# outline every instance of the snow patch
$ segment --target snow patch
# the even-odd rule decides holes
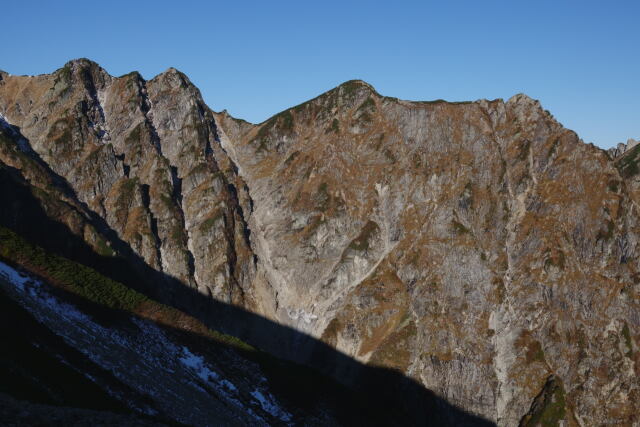
[[[41,305],[47,307],[62,317],[68,320],[74,321],[91,322],[91,318],[78,310],[77,308],[69,304],[62,302],[48,292],[40,281],[27,278],[26,282],[24,282],[20,290],[24,291],[28,294]]]
[[[280,406],[275,403],[275,399],[268,392],[266,396],[260,390],[256,390],[250,393],[257,401],[259,403],[263,410],[285,422],[289,422],[292,418],[291,414],[283,410]]]
[[[183,365],[192,371],[209,386],[215,389],[217,393],[235,405],[242,407],[245,411],[257,420],[263,420],[249,408],[242,404],[239,398],[238,390],[235,385],[228,380],[223,378],[217,373],[210,369],[203,357],[193,354],[186,346],[181,348],[182,355],[178,359]],[[199,387],[196,383],[195,385]]]
[[[204,359],[200,356],[194,355],[187,347],[183,347],[182,352],[183,350],[184,355],[178,359],[185,365],[193,370],[194,370],[198,377],[205,381],[212,379],[217,381],[221,378],[217,373],[209,369],[206,365]]]
[[[0,276],[6,280],[20,290],[24,291],[26,285],[31,279],[25,275],[21,273],[4,263],[0,262]]]

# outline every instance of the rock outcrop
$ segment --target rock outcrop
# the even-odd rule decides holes
[[[622,156],[625,153],[633,148],[640,143],[640,141],[635,140],[630,138],[625,145],[625,143],[619,143],[614,147],[607,150],[610,155],[615,158]]]
[[[365,82],[351,81],[257,125],[211,111],[186,76],[172,68],[146,82],[137,72],[115,78],[89,60],[74,60],[51,75],[28,77],[0,75],[0,109],[3,127],[0,161],[32,186],[50,218],[64,223],[102,255],[127,259],[159,274],[145,287],[168,301],[174,296],[165,282],[174,280],[208,298],[240,307],[309,335],[364,363],[398,370],[454,405],[503,425],[563,422],[567,425],[634,424],[640,422],[640,299],[638,203],[640,199],[638,153],[631,143],[610,153],[583,142],[542,108],[539,102],[521,94],[504,100],[410,102],[382,96]],[[281,356],[315,365],[348,383],[355,378],[330,361],[317,361],[315,341],[264,336],[247,325],[226,325],[236,333]],[[20,228],[19,207],[6,207],[1,212],[4,224]]]

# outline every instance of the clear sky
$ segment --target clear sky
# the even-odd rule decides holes
[[[227,109],[232,115],[257,123],[284,109],[307,100],[347,80],[358,78],[368,82],[384,95],[415,100],[445,99],[450,101],[503,98],[522,92],[540,100],[564,125],[576,131],[586,141],[607,147],[631,137],[640,139],[640,1],[414,1],[246,1],[49,1],[3,0],[1,8],[0,68],[13,74],[35,74],[51,72],[72,58],[87,57],[99,63],[110,73],[118,76],[137,69],[148,79],[172,66],[186,73],[201,90],[206,102],[215,110]]]

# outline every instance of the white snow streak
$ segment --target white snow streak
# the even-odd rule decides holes
[[[18,288],[18,289],[23,291],[25,288],[25,284],[31,280],[27,276],[20,273],[14,269],[5,264],[0,261],[0,276]]]
[[[263,410],[280,419],[285,422],[291,421],[292,415],[281,408],[274,402],[274,398],[269,393],[266,397],[260,390],[256,390],[250,393],[258,402],[261,406]]]

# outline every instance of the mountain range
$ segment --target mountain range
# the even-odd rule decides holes
[[[640,424],[640,226],[640,146],[633,140],[608,151],[586,143],[528,96],[468,102],[406,101],[380,95],[370,84],[354,79],[256,125],[210,109],[186,75],[172,68],[147,81],[137,72],[114,78],[93,61],[78,58],[51,74],[30,77],[0,73],[0,275],[5,341],[12,350],[0,356],[2,415],[33,423],[58,415],[63,422],[114,419],[113,424],[260,425],[636,425]]]

